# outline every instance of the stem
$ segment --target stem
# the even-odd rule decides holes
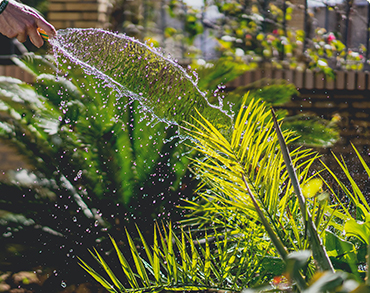
[[[288,256],[288,252],[287,250],[281,241],[277,236],[271,227],[259,206],[243,174],[241,174],[248,193],[249,194],[256,211],[259,216],[261,221],[265,228],[270,238],[284,262],[286,262],[286,260]],[[297,286],[299,289],[299,291],[303,291],[306,287],[305,281],[304,280],[300,273],[298,273],[296,279],[295,279]]]
[[[301,211],[305,228],[308,232],[308,240],[313,253],[314,258],[318,263],[322,270],[326,270],[334,272],[334,269],[330,260],[322,243],[321,239],[318,234],[315,224],[313,222],[312,217],[306,205],[305,199],[302,193],[296,172],[295,171],[290,155],[289,151],[286,144],[275,114],[273,108],[271,108],[272,115],[281,150],[288,173],[300,206]]]

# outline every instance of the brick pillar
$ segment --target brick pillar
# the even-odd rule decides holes
[[[109,14],[112,0],[50,0],[48,17],[48,21],[50,22],[58,29],[71,27],[76,28],[109,28]]]

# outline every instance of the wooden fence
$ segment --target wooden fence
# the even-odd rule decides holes
[[[321,73],[317,73],[311,70],[300,71],[298,70],[281,70],[268,68],[266,69],[259,69],[252,71],[248,71],[227,85],[230,87],[234,87],[242,85],[248,85],[264,78],[273,79],[284,79],[294,84],[298,90],[303,89],[312,90],[310,89],[343,90],[370,90],[370,72],[341,71],[337,71],[335,80],[328,77]]]
[[[298,70],[279,70],[266,68],[268,69],[260,69],[252,71],[248,71],[231,82],[227,86],[232,88],[238,86],[251,84],[265,78],[268,79],[284,79],[294,84],[298,90],[304,89],[307,90],[317,89],[336,90],[370,90],[370,72],[341,71],[337,71],[335,80],[324,76],[322,73],[316,73],[311,70],[300,71]],[[0,76],[8,76],[17,78],[31,84],[35,80],[32,75],[15,65],[0,65]]]
[[[28,83],[33,83],[35,78],[29,73],[23,70],[18,66],[14,65],[0,65],[0,76],[7,76],[17,78]]]

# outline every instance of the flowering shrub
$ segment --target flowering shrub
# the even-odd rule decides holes
[[[247,62],[259,62],[263,61],[271,63],[273,67],[280,69],[293,69],[304,70],[306,68],[321,72],[334,78],[334,70],[340,69],[351,70],[362,70],[363,68],[365,59],[362,53],[366,51],[365,46],[361,45],[358,52],[347,50],[346,46],[339,40],[338,40],[333,32],[326,32],[325,29],[317,29],[314,38],[310,40],[307,50],[303,51],[304,33],[302,30],[290,31],[285,32],[281,29],[276,29],[271,32],[267,33],[260,32],[256,35],[246,34],[242,43],[228,36],[221,37],[220,44],[220,50],[223,54],[241,56]]]
[[[280,69],[296,69],[301,70],[310,69],[334,77],[334,70],[342,69],[349,70],[362,70],[365,60],[363,54],[366,50],[365,46],[361,45],[356,52],[348,49],[335,33],[329,32],[322,28],[316,29],[313,39],[306,39],[304,30],[292,30],[287,23],[292,17],[293,11],[293,4],[285,3],[285,7],[272,2],[265,5],[253,3],[245,3],[241,1],[231,1],[215,0],[212,5],[217,7],[219,17],[212,20],[211,25],[207,19],[207,26],[218,43],[218,50],[221,56],[235,56],[242,59],[248,64],[264,62],[270,63],[272,67]],[[194,24],[204,24],[204,13],[193,9],[189,9]],[[203,30],[186,29],[186,33],[194,39],[194,34],[201,34]],[[204,12],[210,6],[205,4]],[[197,22],[194,17],[198,18]]]
[[[362,44],[360,47],[358,53],[351,50],[347,50],[346,46],[339,40],[338,40],[333,32],[326,32],[326,30],[321,28],[315,31],[315,37],[311,40],[311,44],[305,53],[309,56],[309,62],[308,66],[311,68],[318,68],[327,74],[332,74],[333,69],[360,70],[363,68],[364,62],[364,58],[362,54],[366,49]]]

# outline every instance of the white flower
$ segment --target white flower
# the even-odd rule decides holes
[[[321,59],[319,60],[318,61],[318,65],[324,67],[328,66],[327,62]]]
[[[230,37],[232,36],[225,35],[224,37],[223,35],[221,39],[224,41],[229,42],[235,41],[236,38],[234,37]]]
[[[235,53],[236,56],[240,57],[244,56],[244,50],[243,50],[240,48],[236,48]]]
[[[198,65],[203,66],[207,63],[206,62],[204,59],[198,59],[197,62]]]

